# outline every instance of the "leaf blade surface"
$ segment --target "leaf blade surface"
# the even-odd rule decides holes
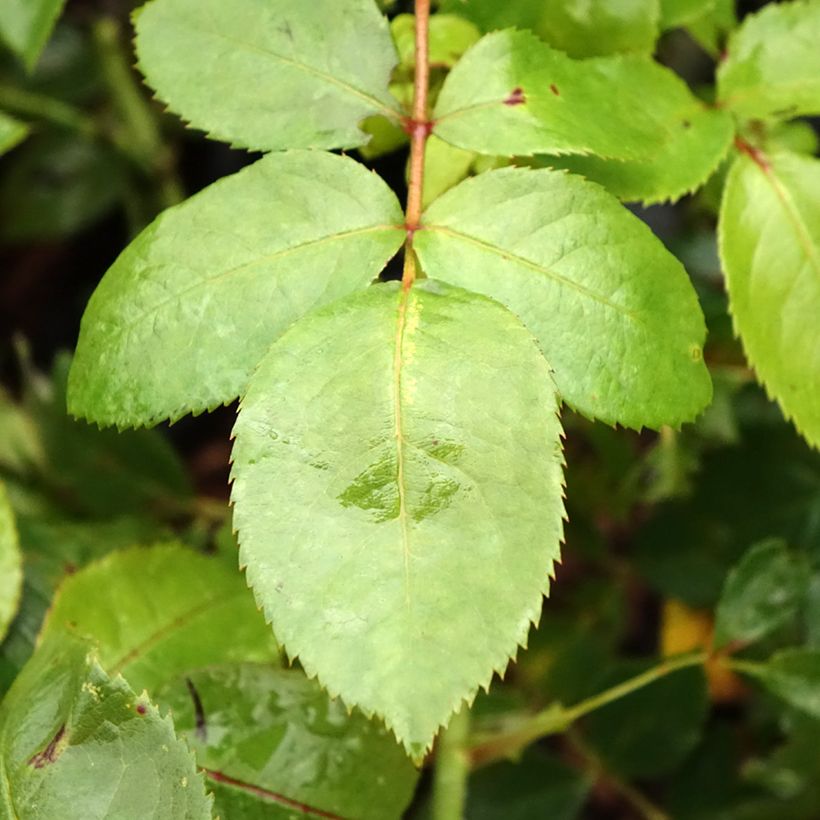
[[[235,429],[233,493],[241,559],[258,600],[290,655],[298,657],[307,671],[350,704],[381,715],[413,756],[423,754],[442,722],[505,665],[537,616],[562,534],[560,426],[547,366],[530,335],[508,312],[488,299],[427,281],[404,293],[396,284],[379,285],[300,321],[272,348],[244,399]],[[328,356],[330,340],[341,335],[349,341],[343,360]],[[491,621],[482,612],[489,595],[494,602]]]
[[[164,213],[123,252],[93,294],[85,313],[69,382],[69,411],[103,425],[142,426],[210,409],[237,397],[270,344],[289,324],[312,309],[369,284],[404,241],[403,214],[395,196],[380,179],[351,159],[308,151],[274,153]]]

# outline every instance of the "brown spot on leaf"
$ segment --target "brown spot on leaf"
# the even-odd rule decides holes
[[[144,716],[145,715],[147,711],[146,706],[142,704],[138,704],[136,707],[136,711],[140,716]]]
[[[35,768],[39,769],[45,766],[53,763],[57,760],[66,744],[63,740],[66,728],[64,723],[49,743],[42,751],[36,754],[30,759],[29,764]]]
[[[554,84],[550,84],[550,91],[556,96],[560,96],[560,92],[556,85]]]
[[[513,106],[521,105],[526,103],[526,97],[522,88],[517,86],[504,101],[504,105]]]
[[[689,129],[691,126],[691,122],[688,120],[682,120],[682,125],[684,129]]]
[[[204,743],[207,739],[207,728],[204,710],[200,696],[193,682],[190,678],[186,678],[186,684],[192,699],[195,713],[196,731],[197,737]]]

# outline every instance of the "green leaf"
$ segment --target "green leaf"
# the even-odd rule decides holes
[[[658,35],[659,6],[657,0],[549,0],[511,0],[501,3],[496,0],[444,0],[441,8],[472,20],[485,32],[510,27],[531,29],[552,46],[576,57],[584,57],[632,51],[652,51]]]
[[[417,759],[430,746],[437,729],[497,671],[502,671],[538,616],[562,534],[562,459],[557,404],[547,365],[529,333],[501,306],[479,296],[428,280],[405,291],[396,283],[379,285],[301,320],[276,342],[254,376],[241,405],[233,454],[235,522],[249,582],[288,653],[334,694],[367,713],[378,713]],[[344,338],[345,356],[330,356],[334,340]],[[492,618],[487,618],[486,601],[492,600]]]
[[[714,646],[719,648],[731,642],[753,643],[794,620],[806,592],[810,570],[805,561],[789,553],[784,541],[773,539],[753,546],[728,575],[717,607]]]
[[[96,641],[100,664],[112,675],[123,674],[136,689],[154,691],[165,682],[192,669],[223,661],[278,662],[277,646],[240,575],[215,557],[206,557],[179,546],[167,545],[118,551],[68,577],[58,591],[42,631],[41,640],[69,625],[74,632]]]
[[[24,62],[28,70],[32,70],[65,4],[65,0],[4,0],[0,12],[0,37]]]
[[[336,816],[364,820],[391,820],[399,817],[410,800],[418,774],[390,733],[357,712],[348,714],[341,702],[331,700],[315,681],[310,681],[300,672],[247,664],[215,667],[191,673],[186,679],[176,681],[157,696],[161,703],[171,708],[177,730],[187,741],[216,798],[215,813],[225,818],[283,818],[298,816]]]
[[[632,427],[674,425],[692,419],[709,401],[712,387],[700,353],[706,332],[696,296],[680,263],[667,251],[646,226],[598,186],[566,173],[547,170],[501,169],[467,180],[438,200],[425,212],[414,245],[429,276],[478,291],[503,303],[524,321],[540,342],[564,402],[588,416]]]
[[[0,154],[6,153],[13,148],[25,138],[28,133],[28,129],[26,125],[1,112],[0,113]]]
[[[788,119],[801,115],[820,113],[820,50],[817,46],[820,35],[820,3],[815,0],[768,4],[759,12],[746,18],[729,40],[726,59],[720,63],[717,74],[718,100],[741,117]]]
[[[384,114],[396,121],[402,114],[387,88],[397,58],[388,25],[372,0],[346,0],[341,10],[337,0],[231,0],[151,0],[135,17],[139,66],[151,86],[173,111],[212,137],[242,147],[260,150],[291,148],[353,148],[368,141],[358,124],[369,115]]]
[[[604,158],[640,160],[659,151],[692,126],[690,120],[699,105],[678,76],[645,56],[625,55],[577,61],[541,42],[530,32],[510,30],[487,35],[463,57],[446,79],[436,106],[434,134],[459,147],[481,153],[502,155],[563,154],[595,154]]]
[[[661,29],[666,30],[683,26],[697,19],[710,12],[715,5],[715,0],[661,0],[660,4],[661,10],[661,18],[660,23]]]
[[[680,84],[675,92],[680,104],[679,115],[686,126],[674,133],[657,151],[638,160],[609,160],[593,156],[539,157],[539,164],[565,169],[583,176],[602,185],[621,200],[641,202],[648,205],[666,201],[673,201],[702,187],[724,159],[732,143],[734,128],[731,116],[725,111],[707,108],[702,102],[694,99],[685,85]]]
[[[4,485],[0,481],[0,642],[4,639],[10,624],[18,609],[22,590],[22,562],[14,516]]]
[[[470,22],[454,15],[437,13],[430,16],[428,38],[429,60],[431,68],[451,68],[471,46],[481,38],[481,32]],[[415,65],[415,45],[416,35],[415,14],[399,14],[391,22],[391,31],[399,56],[401,66],[412,69]]]
[[[44,644],[24,670],[0,706],[0,811],[3,817],[30,820],[112,820],[116,818],[150,818],[154,820],[211,820],[211,798],[206,795],[203,777],[197,773],[191,753],[175,735],[170,717],[162,717],[145,695],[137,696],[122,677],[108,677],[84,642],[63,632]]]
[[[92,225],[112,209],[120,200],[124,189],[126,169],[117,154],[107,146],[69,133],[53,132],[36,136],[28,141],[15,156],[14,161],[0,183],[0,238],[7,242],[45,241],[69,235]]]
[[[235,399],[245,388],[249,377],[273,340],[299,316],[370,283],[405,240],[404,217],[395,195],[381,180],[353,160],[320,152],[274,153],[164,213],[123,252],[93,294],[83,319],[77,350],[69,381],[69,411],[101,424],[150,425],[165,418],[176,419],[188,412],[198,413]]]
[[[714,0],[711,8],[698,17],[688,22],[687,29],[690,35],[715,59],[719,60],[724,49],[729,33],[738,26],[738,22],[735,7],[735,0]]]
[[[719,227],[720,249],[736,331],[740,335],[747,358],[770,394],[809,442],[820,447],[820,381],[815,377],[820,371],[820,325],[816,320],[820,312],[820,160],[780,151],[769,156],[741,154],[729,174],[722,203]]]
[[[767,689],[792,706],[816,718],[820,718],[820,651],[810,649],[792,648],[775,653],[766,663],[749,663],[740,661],[734,662],[737,668],[759,680]]]
[[[441,195],[467,177],[476,157],[474,153],[457,148],[432,135],[427,142],[425,154],[423,206],[426,207]]]

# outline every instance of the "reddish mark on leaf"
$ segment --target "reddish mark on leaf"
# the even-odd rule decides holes
[[[146,714],[147,710],[146,706],[142,704],[138,704],[136,707],[136,711],[140,716],[144,716]]]
[[[771,168],[770,164],[766,156],[757,148],[749,143],[741,137],[736,136],[734,142],[736,148],[742,153],[750,157],[763,171],[768,173]]]
[[[513,106],[521,105],[526,103],[526,97],[522,88],[517,86],[504,101],[504,105]]]
[[[556,85],[554,84],[550,84],[549,88],[552,93],[556,96],[560,96],[560,92]]]
[[[292,799],[286,796],[232,777],[222,772],[205,768],[200,770],[209,778],[219,783],[225,784],[246,792],[267,801],[281,805],[309,817],[327,818],[329,820],[345,820],[337,815]]]
[[[36,754],[29,760],[29,764],[35,768],[39,769],[56,761],[60,755],[65,744],[61,743],[65,734],[66,728],[64,723],[42,752]]]
[[[196,732],[197,737],[204,743],[207,739],[207,728],[204,710],[200,696],[193,682],[190,678],[186,678],[186,683],[188,690],[193,702],[195,716]]]

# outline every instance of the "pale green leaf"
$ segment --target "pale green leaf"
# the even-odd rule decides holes
[[[712,7],[708,9],[701,15],[689,21],[687,25],[687,31],[703,48],[717,60],[722,54],[728,35],[738,24],[735,8],[735,0],[713,0]]]
[[[715,7],[715,0],[660,0],[661,14],[660,27],[665,30],[683,26],[709,13]]]
[[[324,814],[360,820],[398,820],[410,800],[418,774],[389,731],[355,711],[350,715],[339,700],[331,701],[319,685],[299,672],[247,664],[214,667],[191,673],[185,680],[177,680],[158,695],[158,700],[172,710],[176,727],[196,754],[197,762],[216,798],[215,813],[231,820],[269,819]]]
[[[431,136],[427,141],[425,155],[423,201],[423,206],[426,207],[441,195],[469,175],[470,170],[476,157],[474,153],[458,148],[447,143],[435,136]]]
[[[820,718],[820,651],[809,649],[792,648],[778,651],[765,663],[751,663],[739,661],[735,664],[739,670],[751,675],[762,683],[767,689],[792,706],[816,718]]]
[[[562,459],[557,404],[549,370],[531,335],[500,304],[428,279],[405,291],[396,283],[379,285],[303,319],[278,340],[258,369],[241,404],[233,455],[235,522],[248,579],[287,652],[349,704],[382,716],[411,754],[418,758],[430,745],[439,726],[507,664],[538,617],[562,534]],[[345,339],[344,356],[331,355],[338,339]]]
[[[467,180],[440,198],[425,212],[414,245],[429,276],[486,294],[508,306],[538,338],[564,401],[587,416],[636,428],[678,424],[691,419],[709,403],[712,383],[701,358],[706,326],[684,269],[644,224],[598,186],[573,175],[551,170],[502,169]]]
[[[273,340],[298,317],[371,282],[404,241],[403,214],[395,196],[381,179],[351,159],[324,153],[294,151],[270,155],[164,213],[123,252],[93,294],[85,313],[69,382],[69,411],[101,424],[146,425],[211,408],[236,398]]]
[[[657,37],[660,12],[658,0],[509,0],[503,3],[496,0],[446,0],[441,4],[444,9],[472,20],[485,32],[508,27],[529,28],[551,45],[573,56],[584,57],[634,51],[652,51]]]
[[[756,14],[746,18],[740,27],[729,39],[726,59],[721,62],[717,73],[718,97],[726,107],[745,118],[792,118],[799,115],[820,113],[820,2],[816,0],[769,4]]]
[[[810,572],[806,562],[790,554],[783,541],[773,539],[753,546],[727,576],[716,612],[714,646],[719,648],[731,642],[753,643],[793,620],[806,592]]]
[[[0,155],[10,150],[23,140],[26,136],[28,132],[27,126],[0,111]]]
[[[63,632],[46,644],[32,658],[0,706],[0,811],[3,817],[24,820],[107,820],[130,818],[145,820],[211,820],[211,798],[206,795],[203,777],[195,769],[192,753],[176,738],[170,717],[163,717],[144,695],[138,697],[121,676],[109,677],[98,664],[87,644]]]
[[[722,203],[719,228],[720,250],[736,329],[742,339],[746,355],[763,384],[809,442],[820,447],[820,323],[816,320],[820,313],[820,160],[784,152],[765,156],[741,154],[729,174]]]
[[[65,0],[2,0],[0,7],[0,40],[4,41],[23,61],[29,71],[33,69],[65,4]]]
[[[718,167],[730,148],[734,134],[734,124],[728,112],[712,108],[693,98],[683,83],[677,87],[676,94],[680,102],[680,117],[684,127],[676,131],[657,151],[637,160],[608,160],[593,156],[544,157],[538,161],[556,168],[564,168],[599,183],[620,199],[627,201],[640,201],[647,205],[677,199],[700,188]]]
[[[429,62],[431,68],[451,68],[466,51],[480,39],[481,33],[472,23],[458,16],[438,13],[430,16],[428,36]],[[415,14],[399,14],[391,22],[391,30],[402,67],[411,68],[415,67],[415,47],[416,37]]]
[[[0,642],[4,639],[10,624],[18,609],[22,590],[22,561],[14,515],[4,485],[0,481]]]
[[[645,56],[631,55],[575,60],[539,41],[531,32],[509,30],[487,35],[463,57],[446,79],[436,106],[434,133],[457,146],[482,153],[502,155],[561,154],[593,154],[607,158],[640,160],[659,151],[691,127],[690,119],[699,105],[678,76]]]
[[[278,650],[272,634],[257,609],[241,575],[218,558],[199,555],[181,546],[168,545],[149,548],[137,548],[116,552],[68,577],[59,588],[41,634],[41,641],[70,625],[72,630],[95,641],[100,663],[112,675],[122,673],[138,691],[145,688],[153,693],[157,687],[187,671],[213,663],[227,661],[278,662]]]
[[[173,111],[210,136],[248,149],[271,150],[286,148],[351,148],[368,141],[358,124],[369,115],[384,114],[397,121],[402,114],[387,88],[397,57],[387,22],[371,0],[345,0],[343,8],[334,0],[151,0],[136,15],[138,63],[148,82]]]

